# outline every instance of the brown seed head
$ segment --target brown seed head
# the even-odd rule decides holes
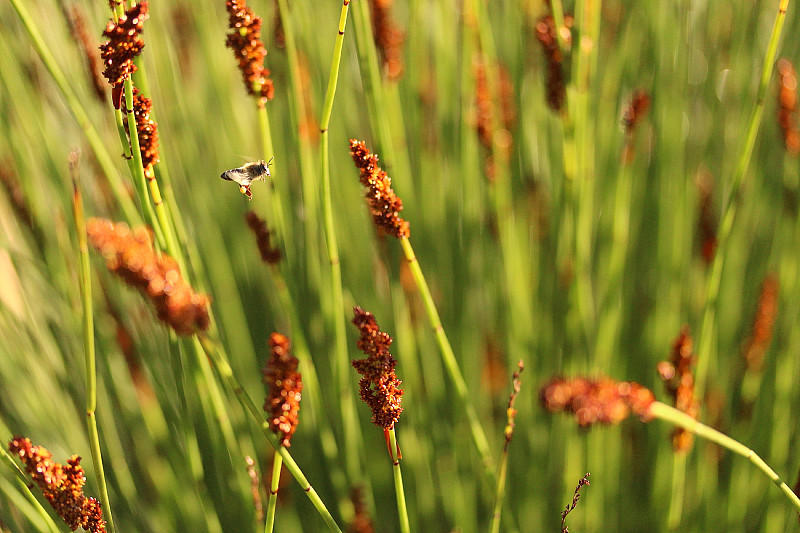
[[[100,502],[94,498],[84,496],[83,487],[86,481],[84,471],[80,464],[81,458],[75,454],[67,461],[67,465],[62,465],[53,461],[52,456],[45,448],[33,445],[29,439],[17,436],[9,442],[9,451],[21,460],[34,482],[42,491],[43,495],[72,531],[80,527],[92,533],[104,533],[106,529]]]
[[[150,118],[152,110],[152,100],[141,95],[136,87],[134,89],[133,110],[136,123],[141,155],[145,177],[151,179],[155,178],[153,169],[154,165],[160,161],[158,150],[158,138],[157,123]],[[128,131],[128,125],[126,120],[124,124],[126,132]],[[122,113],[127,113],[123,105]]]
[[[588,426],[598,422],[606,424],[615,424],[625,419],[631,411],[645,421],[649,421],[651,417],[649,410],[650,406],[655,400],[653,393],[645,387],[633,382],[620,382],[607,378],[592,379],[579,377],[570,379],[552,378],[541,390],[540,396],[543,406],[551,412],[567,411],[574,414],[579,425]]]
[[[779,105],[778,114],[778,121],[784,135],[785,145],[788,152],[793,155],[800,153],[800,131],[798,130],[796,109],[797,107],[797,96],[798,82],[796,73],[791,62],[785,58],[781,58],[777,63],[779,81],[778,92],[778,101]]]
[[[91,244],[105,259],[107,267],[130,285],[138,289],[155,307],[158,318],[174,329],[178,335],[188,336],[198,331],[205,331],[209,325],[209,300],[206,295],[195,293],[183,279],[176,261],[165,254],[157,255],[152,247],[149,232],[144,228],[131,229],[124,223],[114,223],[106,219],[91,218],[87,223],[87,233]]]
[[[271,354],[263,371],[263,382],[268,386],[268,392],[263,409],[268,413],[270,428],[281,440],[281,445],[289,448],[291,439],[299,422],[298,416],[303,385],[301,375],[297,370],[299,362],[291,353],[291,347],[289,339],[285,336],[278,333],[272,333],[269,342],[271,349]]]
[[[398,215],[403,208],[402,200],[396,195],[391,187],[391,180],[387,175],[378,165],[378,156],[370,152],[363,141],[351,139],[350,144],[351,156],[360,173],[360,182],[366,188],[365,195],[374,222],[380,232],[398,238],[408,238],[410,234],[409,224]]]
[[[557,40],[557,29],[552,15],[546,15],[539,20],[536,25],[536,36],[542,46],[547,66],[546,95],[548,106],[555,111],[559,111],[563,108],[566,98],[566,88],[563,70],[563,56]],[[572,27],[574,20],[571,15],[565,15],[564,22],[567,29]],[[569,36],[567,43],[572,40]]]
[[[650,104],[650,97],[647,91],[640,89],[636,89],[632,94],[623,111],[622,121],[625,129],[626,135],[631,135],[636,126],[648,111]]]
[[[71,34],[78,43],[81,49],[95,94],[99,100],[103,102],[107,101],[107,96],[106,89],[102,81],[100,71],[101,60],[98,47],[96,41],[91,37],[87,28],[85,11],[77,4],[73,4],[64,8]]]
[[[255,235],[257,241],[257,245],[263,262],[270,264],[277,264],[281,258],[281,254],[280,250],[271,244],[271,234],[266,225],[266,222],[255,213],[251,211],[248,211],[245,218],[248,226]]]
[[[401,78],[404,70],[402,49],[405,38],[405,32],[396,24],[391,15],[392,0],[371,0],[371,6],[374,38],[376,46],[382,57],[384,72],[389,80],[396,81]]]
[[[747,343],[744,353],[745,362],[748,369],[754,371],[759,371],[763,364],[765,354],[771,342],[773,328],[777,313],[778,307],[779,283],[777,275],[770,273],[763,280],[757,306],[757,310],[753,323],[752,333]]]
[[[353,323],[358,329],[361,334],[356,346],[368,357],[352,361],[352,366],[363,376],[360,382],[360,395],[363,401],[369,405],[373,412],[372,421],[376,425],[385,429],[393,429],[402,411],[401,402],[403,391],[400,387],[401,382],[397,377],[394,369],[397,363],[390,353],[389,348],[392,342],[391,337],[380,329],[373,315],[357,306],[354,309]]]
[[[119,85],[137,69],[133,61],[135,57],[141,53],[144,43],[139,35],[142,31],[144,21],[148,16],[148,0],[144,0],[127,11],[120,17],[118,22],[109,21],[103,35],[108,40],[100,46],[101,54],[105,67],[103,74],[113,87]]]
[[[239,64],[246,90],[250,94],[260,99],[261,103],[272,100],[274,92],[274,86],[272,81],[269,77],[270,71],[264,67],[264,62],[267,52],[261,39],[260,32],[262,21],[246,4],[245,0],[227,0],[226,5],[229,15],[229,27],[232,31],[227,35],[226,46],[232,49]]]
[[[671,361],[664,361],[658,364],[657,370],[665,385],[666,390],[673,400],[675,407],[681,411],[693,417],[697,417],[698,405],[694,393],[694,378],[691,368],[694,363],[693,345],[688,326],[684,326],[673,344]],[[684,453],[688,452],[693,440],[692,434],[682,428],[677,428],[673,433],[673,451]]]

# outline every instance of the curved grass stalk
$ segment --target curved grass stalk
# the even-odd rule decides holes
[[[410,533],[410,528],[401,470],[400,465],[399,449],[396,438],[396,434],[394,429],[388,430],[389,442],[389,450],[392,461],[393,469],[393,475],[397,505],[400,522],[400,529],[402,533]]]

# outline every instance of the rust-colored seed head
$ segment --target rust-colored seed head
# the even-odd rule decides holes
[[[374,527],[370,517],[368,508],[364,499],[363,490],[359,487],[354,487],[351,491],[351,500],[353,504],[354,511],[354,515],[348,529],[348,533],[374,533]]]
[[[132,230],[124,223],[114,223],[106,219],[91,218],[87,223],[87,233],[91,244],[105,258],[107,267],[130,285],[138,289],[155,307],[158,318],[174,329],[178,335],[187,336],[199,331],[205,331],[209,326],[209,300],[206,295],[195,293],[183,279],[176,261],[163,253],[160,257],[152,248],[149,232],[143,227]]]
[[[537,21],[536,30],[536,35],[543,48],[547,67],[546,96],[549,107],[555,111],[559,111],[563,108],[566,98],[566,88],[563,71],[563,56],[558,44],[557,35],[557,29],[552,15],[546,15]],[[572,27],[574,19],[571,15],[565,15],[564,20],[565,25],[568,29]],[[566,41],[570,42],[571,36]]]
[[[148,16],[148,0],[144,0],[124,13],[117,23],[110,21],[102,35],[109,40],[100,46],[101,54],[105,67],[103,74],[113,87],[118,86],[137,69],[133,61],[135,57],[141,53],[144,43],[139,35],[142,31],[144,21]]]
[[[158,150],[158,138],[157,123],[150,118],[152,110],[152,100],[139,94],[138,88],[134,88],[133,110],[136,123],[141,155],[145,177],[149,179],[153,179],[154,175],[153,166],[160,161]],[[124,123],[126,133],[128,130],[127,120]],[[123,113],[126,113],[123,105]]]
[[[595,423],[615,424],[625,419],[632,412],[645,422],[651,419],[649,408],[655,400],[653,393],[648,389],[634,382],[620,382],[607,378],[592,379],[579,377],[570,379],[553,378],[542,388],[540,396],[543,406],[551,412],[567,411],[574,414],[579,425],[587,427]]]
[[[255,213],[249,210],[246,215],[246,221],[248,226],[256,236],[257,244],[262,260],[266,263],[271,264],[277,264],[281,258],[281,254],[280,250],[271,244],[271,234],[266,225],[266,222]]]
[[[226,5],[229,16],[229,27],[232,31],[227,35],[226,46],[232,49],[239,64],[246,90],[251,95],[259,98],[262,104],[272,99],[274,92],[274,86],[272,81],[269,77],[270,71],[263,66],[267,52],[261,39],[260,32],[262,21],[246,4],[245,0],[227,0]]]
[[[624,108],[622,119],[626,134],[631,135],[636,126],[648,111],[650,104],[650,97],[646,90],[640,89],[636,89],[632,94],[629,101]]]
[[[744,352],[745,363],[749,371],[759,371],[763,364],[764,356],[770,344],[772,337],[772,332],[778,309],[779,281],[776,274],[770,273],[763,280],[757,306],[756,315],[754,319],[752,332]]]
[[[33,445],[29,439],[17,436],[10,441],[8,448],[12,455],[18,457],[36,485],[42,490],[43,495],[72,531],[80,527],[92,533],[105,533],[107,524],[103,518],[100,502],[94,498],[86,497],[83,492],[83,487],[86,481],[84,471],[80,464],[81,458],[75,454],[67,461],[67,465],[62,465],[53,461],[52,456],[45,448]]]
[[[400,79],[404,70],[402,49],[405,38],[405,32],[397,26],[391,15],[391,7],[394,0],[371,0],[374,40],[383,60],[383,68],[388,80],[395,81]]]
[[[373,315],[357,306],[354,309],[353,323],[358,329],[361,334],[356,346],[368,357],[352,361],[352,366],[363,376],[360,382],[360,395],[363,401],[369,405],[373,413],[372,422],[378,426],[388,430],[393,429],[402,411],[401,402],[403,391],[400,387],[401,382],[397,377],[394,369],[397,363],[390,353],[389,348],[392,342],[391,337],[380,329]]]
[[[363,141],[351,139],[350,144],[351,156],[356,166],[360,171],[360,182],[366,189],[365,196],[374,222],[381,233],[394,236],[398,238],[408,238],[410,234],[409,224],[398,215],[403,208],[402,200],[396,195],[391,187],[391,180],[387,175],[378,165],[378,156],[370,152]]]
[[[85,11],[76,3],[64,8],[72,36],[77,41],[81,48],[95,94],[99,100],[103,102],[107,101],[107,96],[106,89],[102,81],[100,71],[100,66],[101,60],[97,44],[90,35],[87,29]]]
[[[291,439],[299,422],[298,416],[300,405],[302,386],[301,374],[297,370],[299,362],[291,353],[290,341],[287,337],[278,333],[272,333],[269,342],[271,349],[271,355],[266,364],[263,374],[263,382],[268,386],[268,393],[263,409],[268,413],[270,428],[281,440],[281,444],[285,447],[289,447]]]
[[[800,152],[800,132],[798,129],[796,112],[797,104],[797,96],[798,82],[796,73],[791,62],[785,58],[781,58],[777,63],[779,81],[778,94],[778,101],[779,105],[778,114],[778,121],[784,135],[785,146],[788,152],[795,156]]]
[[[699,173],[696,182],[699,196],[698,207],[699,211],[697,225],[698,236],[700,243],[700,250],[702,258],[706,265],[710,265],[714,258],[717,246],[717,225],[713,203],[714,179],[712,175],[706,171]]]
[[[665,383],[665,387],[672,398],[676,408],[693,417],[697,417],[698,405],[694,395],[694,378],[691,368],[694,363],[693,342],[689,333],[688,326],[684,326],[673,344],[671,360],[660,362],[657,368],[659,375]],[[673,451],[684,453],[688,452],[693,440],[692,435],[683,428],[677,428],[673,433]]]

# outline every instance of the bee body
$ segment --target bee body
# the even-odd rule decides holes
[[[224,171],[220,176],[222,180],[232,181],[238,184],[241,192],[251,199],[252,197],[250,186],[253,181],[264,180],[268,177],[271,177],[269,166],[272,160],[271,158],[270,161],[266,162],[262,160],[254,162],[248,163],[240,167]]]

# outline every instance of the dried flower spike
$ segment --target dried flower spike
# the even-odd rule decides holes
[[[763,365],[764,357],[772,338],[772,332],[777,313],[779,289],[779,283],[777,275],[770,273],[764,279],[762,283],[758,301],[756,314],[753,322],[752,333],[747,343],[744,353],[745,362],[748,370],[759,371]]]
[[[549,107],[555,111],[559,111],[563,108],[566,98],[566,88],[563,71],[563,56],[557,40],[557,29],[552,15],[546,15],[537,22],[536,29],[536,36],[542,46],[547,66],[546,97]],[[574,19],[571,15],[565,15],[564,24],[568,30],[572,27]],[[571,42],[571,34],[567,33],[567,42]]]
[[[387,175],[378,165],[378,156],[370,152],[363,141],[350,139],[350,150],[351,156],[356,166],[360,171],[360,182],[366,189],[365,195],[373,220],[377,227],[382,233],[400,238],[408,238],[410,234],[409,223],[399,216],[399,212],[403,209],[403,202],[394,192],[391,187],[391,180]]]
[[[280,250],[272,245],[271,240],[271,234],[266,225],[266,222],[255,213],[251,211],[248,211],[245,218],[248,226],[255,235],[257,241],[257,245],[263,262],[270,264],[275,264],[279,262],[281,258],[281,254]]]
[[[580,480],[574,492],[573,499],[571,503],[566,506],[565,510],[561,512],[561,529],[562,533],[569,533],[569,530],[565,523],[567,515],[576,508],[578,502],[580,498],[580,489],[585,485],[590,485],[589,479],[590,473],[586,473],[584,477]]]
[[[404,69],[402,53],[402,48],[405,38],[405,32],[398,27],[391,15],[391,8],[394,0],[370,0],[375,44],[381,55],[385,74],[390,81],[396,81],[400,79]]]
[[[359,383],[360,387],[360,395],[363,401],[369,405],[373,412],[372,423],[387,430],[393,429],[402,411],[401,402],[403,391],[399,386],[402,382],[398,379],[394,370],[397,362],[388,351],[393,339],[380,329],[373,315],[357,306],[354,309],[353,323],[358,329],[361,334],[356,346],[368,357],[352,361],[352,365],[362,377]]]
[[[138,89],[134,87],[133,110],[136,123],[144,174],[147,179],[155,179],[153,166],[160,161],[158,150],[158,138],[157,123],[150,118],[152,110],[152,100],[141,95]],[[127,133],[128,131],[128,123],[124,120],[124,126]],[[123,105],[123,113],[127,113]]]
[[[77,4],[73,4],[64,8],[72,37],[79,43],[87,67],[94,92],[98,99],[103,102],[107,101],[107,96],[106,89],[102,81],[100,71],[100,66],[101,60],[97,44],[89,34],[87,28],[85,11]]]
[[[105,67],[103,74],[107,79],[112,87],[116,87],[122,84],[137,68],[133,61],[135,57],[141,53],[144,43],[139,35],[142,31],[144,21],[148,16],[148,0],[144,0],[127,11],[120,17],[118,22],[109,21],[103,35],[108,40],[100,46],[101,54]]]
[[[518,369],[512,373],[512,392],[510,393],[507,408],[507,425],[504,432],[504,448],[507,449],[513,436],[517,411],[515,407],[514,407],[517,396],[521,389],[521,383],[520,376],[524,368],[523,360],[519,360],[517,365]]]
[[[84,471],[80,464],[81,458],[75,454],[67,461],[67,465],[62,465],[53,461],[52,456],[45,448],[33,445],[29,439],[16,436],[10,442],[8,448],[13,455],[19,458],[47,500],[72,531],[80,527],[92,533],[102,533],[106,531],[106,523],[103,517],[101,505],[97,499],[85,496],[83,489],[86,480]]]
[[[282,446],[289,447],[291,439],[299,422],[298,416],[300,405],[302,386],[301,374],[297,370],[299,362],[291,353],[290,341],[287,337],[278,333],[272,333],[269,340],[271,355],[266,364],[263,374],[263,382],[268,386],[268,393],[263,409],[268,413],[270,428],[280,438]]]
[[[627,418],[631,411],[645,421],[651,420],[649,409],[655,399],[653,393],[648,389],[634,382],[616,381],[609,378],[592,379],[579,377],[570,379],[552,378],[541,390],[540,396],[543,406],[551,412],[567,411],[574,414],[579,425],[586,427],[598,422],[606,424],[616,424]]]
[[[226,5],[229,16],[229,27],[232,31],[227,35],[226,46],[232,49],[239,64],[246,90],[251,95],[259,98],[262,104],[272,99],[274,92],[274,86],[272,81],[269,77],[270,71],[264,67],[264,62],[267,52],[262,41],[260,32],[262,21],[246,4],[245,0],[227,0]]]
[[[778,121],[784,135],[785,146],[788,152],[793,155],[800,153],[800,134],[797,123],[797,94],[798,82],[796,73],[791,62],[785,58],[781,58],[777,64],[779,81],[778,98],[779,107],[778,112]]]
[[[195,293],[183,279],[178,266],[174,259],[164,254],[160,256],[155,253],[152,246],[149,232],[143,227],[132,230],[124,223],[114,223],[106,219],[91,218],[87,223],[87,233],[92,246],[105,258],[107,267],[130,285],[140,290],[154,305],[158,318],[174,329],[178,335],[188,336],[207,329],[209,325],[209,300],[206,295]]]
[[[662,380],[664,380],[667,391],[672,398],[677,409],[693,417],[697,417],[698,405],[694,395],[694,378],[691,368],[694,363],[693,342],[689,334],[688,326],[684,326],[673,344],[671,361],[664,361],[658,364],[658,372]],[[676,428],[672,435],[674,452],[686,453],[690,449],[693,439],[692,434],[682,428]]]

